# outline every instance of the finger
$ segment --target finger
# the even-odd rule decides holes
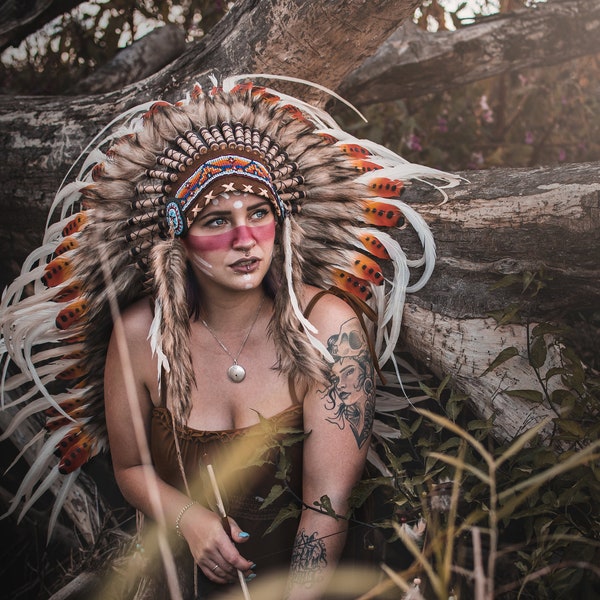
[[[241,555],[232,543],[230,547],[220,548],[220,552],[227,567],[231,567],[234,576],[237,569],[244,572],[252,568],[253,564],[252,561],[248,560]],[[222,564],[219,560],[219,564]]]
[[[231,529],[231,534],[232,540],[236,543],[242,543],[246,542],[249,538],[250,534],[242,530],[237,523],[233,519],[229,518],[229,521]]]
[[[201,566],[202,570],[207,577],[207,578],[216,583],[222,584],[227,583],[233,580],[233,578],[230,573],[229,573],[217,563],[211,564],[210,563]]]

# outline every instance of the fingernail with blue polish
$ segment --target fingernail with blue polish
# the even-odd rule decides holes
[[[252,568],[252,570],[256,568],[256,563],[253,563],[250,568],[251,570]]]
[[[238,535],[240,538],[244,538],[245,539],[250,537],[249,533],[243,531],[238,534]]]
[[[249,582],[253,580],[256,576],[256,574],[254,573],[252,573],[246,577],[245,580],[247,582]]]

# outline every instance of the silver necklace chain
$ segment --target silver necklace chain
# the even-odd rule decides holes
[[[267,297],[263,297],[250,327],[235,357],[217,336],[213,330],[201,316],[200,319],[201,322],[219,345],[233,361],[233,364],[228,368],[227,374],[230,380],[235,383],[239,383],[245,379],[246,371],[242,366],[238,364],[238,360],[245,346],[256,323],[266,298]]]

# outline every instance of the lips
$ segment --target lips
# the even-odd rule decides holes
[[[258,268],[260,264],[260,259],[253,257],[241,259],[231,264],[230,267],[233,270],[240,273],[248,273],[252,272]]]

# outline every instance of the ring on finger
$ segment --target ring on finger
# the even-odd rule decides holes
[[[219,569],[219,565],[215,563],[214,567],[210,570],[214,572],[218,567]]]

